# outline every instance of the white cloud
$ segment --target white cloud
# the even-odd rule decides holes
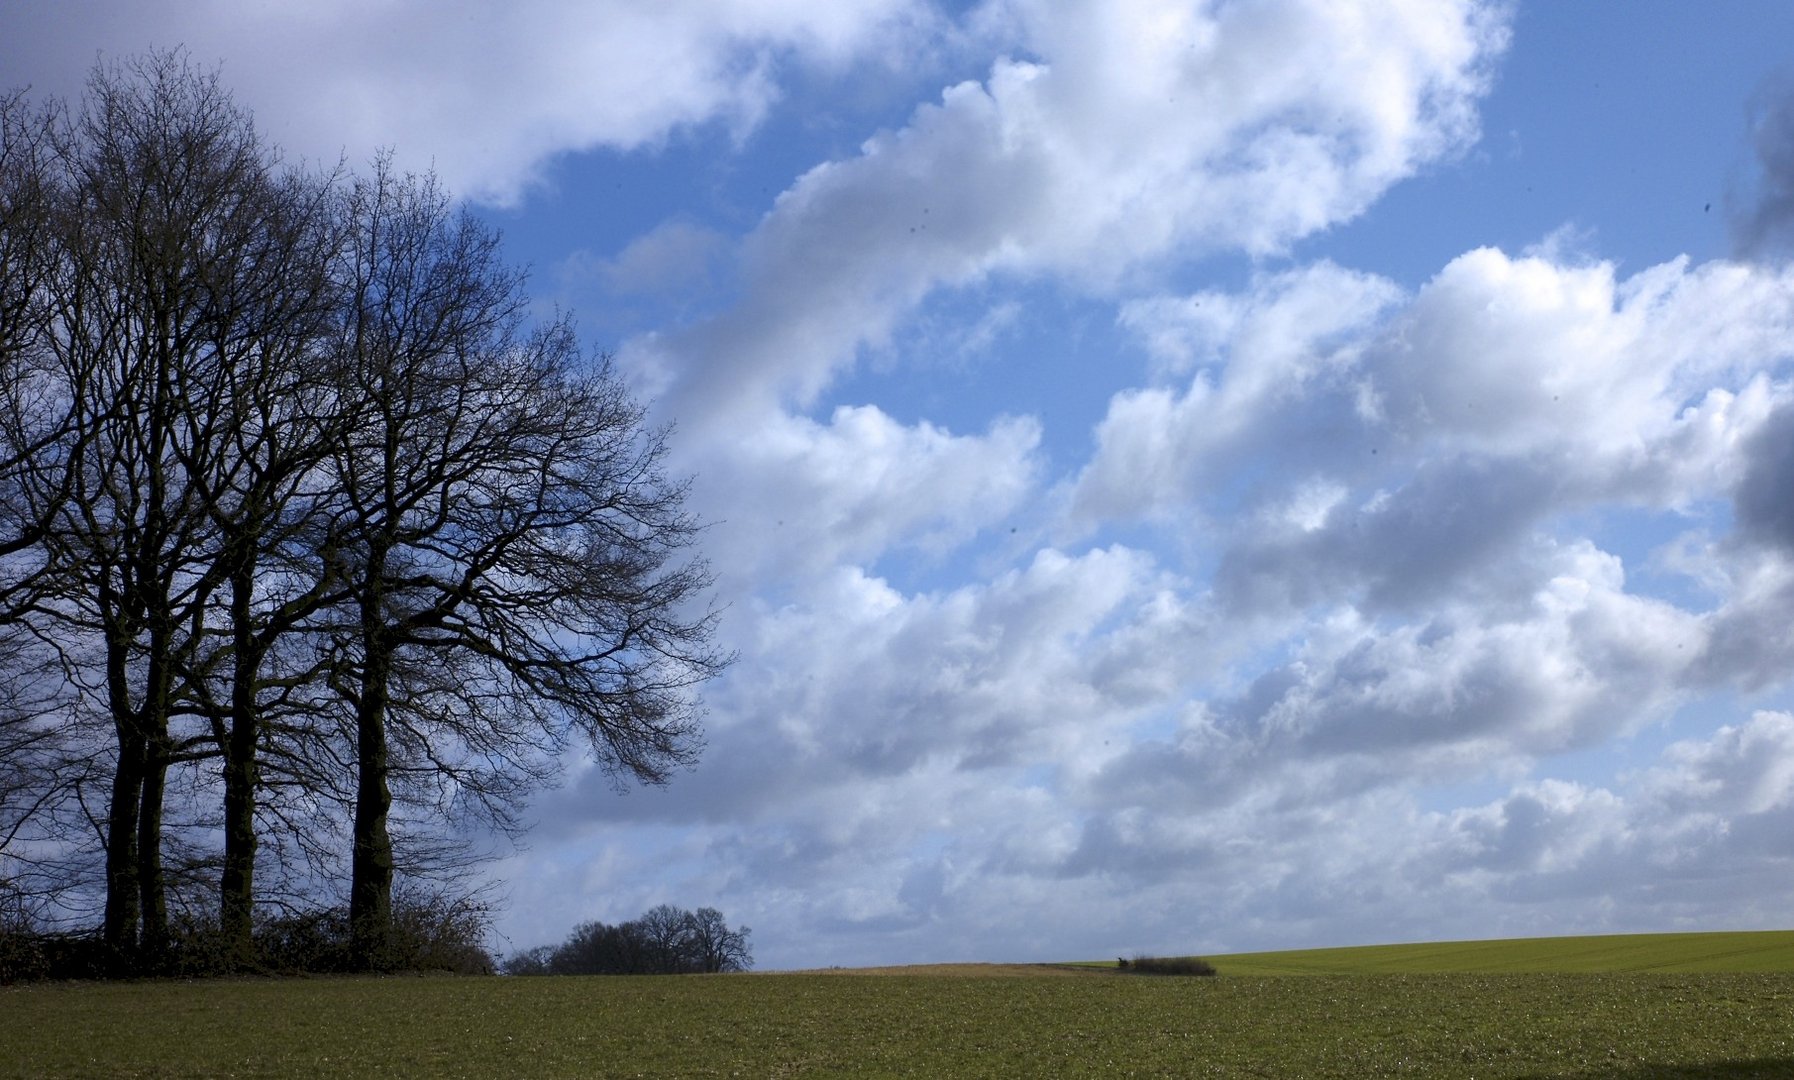
[[[1646,774],[1645,788],[1656,801],[1681,812],[1694,808],[1716,813],[1757,815],[1794,806],[1794,716],[1784,712],[1760,711],[1741,724],[1722,726],[1708,739],[1679,741],[1665,750],[1662,765]]]
[[[1080,530],[1120,516],[1181,523],[1218,544],[1217,595],[1239,617],[1349,600],[1373,611],[1416,611],[1452,595],[1500,605],[1531,589],[1510,570],[1565,515],[1627,506],[1670,511],[1738,495],[1740,521],[1751,535],[1777,536],[1785,385],[1769,377],[1794,357],[1794,272],[1721,263],[1691,268],[1681,259],[1618,281],[1608,263],[1565,265],[1484,249],[1459,257],[1405,303],[1388,282],[1324,265],[1256,279],[1245,294],[1155,300],[1126,308],[1122,322],[1188,382],[1121,391],[1097,430],[1098,449],[1067,493],[1068,522]]]
[[[1734,548],[1710,553],[1711,565],[1729,586],[1718,608],[1710,615],[1711,627],[1707,648],[1701,658],[1702,681],[1714,685],[1730,685],[1753,692],[1786,682],[1794,670],[1794,625],[1787,616],[1794,602],[1794,562],[1780,553]]]
[[[577,784],[556,796],[538,841],[573,852],[606,837],[587,890],[637,910],[659,900],[715,902],[778,946],[768,962],[1070,956],[1401,937],[1668,927],[1684,916],[1702,879],[1736,886],[1698,909],[1748,924],[1764,912],[1780,850],[1760,839],[1785,811],[1786,770],[1782,722],[1764,718],[1673,749],[1639,778],[1561,776],[1559,765],[1709,703],[1705,693],[1780,685],[1794,668],[1794,635],[1783,629],[1791,586],[1773,503],[1794,318],[1794,276],[1773,267],[1674,261],[1630,276],[1549,245],[1524,255],[1468,251],[1411,295],[1384,278],[1325,263],[1257,275],[1243,291],[1135,298],[1157,269],[1228,249],[1264,256],[1360,212],[1392,183],[1469,146],[1501,19],[1465,6],[1279,3],[1224,5],[985,4],[969,24],[1009,53],[847,157],[802,174],[738,247],[735,307],[631,342],[624,358],[675,420],[726,587],[741,665],[713,690],[710,753],[676,791],[621,799]],[[908,365],[889,345],[930,294],[995,278],[1047,282],[1114,299],[1153,360],[1147,384],[1115,394],[1088,467],[1043,501],[1043,425],[1008,416],[964,432],[857,403],[805,416],[863,352]],[[1614,507],[1692,513],[1733,496],[1750,537],[1685,543],[1675,558],[1714,590],[1709,611],[1634,592],[1626,559],[1590,538],[1589,520]],[[878,568],[895,555],[961,559],[1017,516],[1068,510],[1058,545],[932,590],[906,591]],[[651,266],[680,236],[650,233],[624,254]]]
[[[1323,460],[1337,464],[1358,447],[1338,443],[1366,424],[1353,405],[1360,393],[1356,371],[1365,337],[1401,293],[1384,279],[1323,264],[1256,278],[1248,295],[1203,293],[1181,300],[1154,299],[1125,305],[1121,325],[1140,335],[1173,372],[1195,365],[1197,370],[1183,392],[1159,385],[1117,393],[1096,432],[1099,451],[1078,479],[1071,501],[1071,517],[1079,523],[1186,508],[1192,492],[1230,487],[1229,475],[1241,459],[1273,460],[1300,473]],[[1315,403],[1340,415],[1315,417]]]
[[[697,495],[713,525],[706,546],[723,577],[724,588],[777,587],[780,583],[819,576],[842,563],[867,562],[901,547],[940,555],[1008,516],[1036,485],[1039,426],[1028,418],[1000,418],[982,435],[956,435],[926,423],[904,426],[874,406],[837,408],[826,424],[799,417],[777,416],[744,431],[711,433],[713,442],[693,443],[690,452],[700,460]]]
[[[1328,2],[1235,5],[1212,11],[1155,0],[1128,3],[1016,4],[1007,9],[1033,59],[1001,58],[985,82],[949,86],[939,104],[920,107],[905,127],[867,139],[858,157],[819,165],[797,180],[746,242],[742,263],[750,287],[736,311],[635,352],[639,366],[677,383],[669,411],[684,418],[812,400],[863,346],[885,342],[897,321],[933,289],[973,282],[991,273],[1050,274],[1101,290],[1149,263],[1231,248],[1263,254],[1360,212],[1387,187],[1475,138],[1474,106],[1506,33],[1498,17],[1467,3],[1406,6]]]
[[[462,2],[312,0],[299,4],[218,4],[189,0],[149,5],[123,0],[83,0],[78,18],[66,4],[28,5],[8,12],[9,33],[0,39],[0,65],[10,83],[34,83],[38,91],[74,96],[98,49],[108,58],[132,56],[147,48],[184,46],[202,68],[223,60],[225,82],[255,114],[265,134],[292,154],[331,164],[344,154],[357,167],[388,146],[408,168],[432,167],[457,194],[502,203],[516,202],[556,154],[600,147],[630,149],[657,144],[681,128],[719,121],[743,133],[758,123],[779,96],[778,67],[787,60],[839,70],[856,59],[899,64],[937,19],[919,0],[864,0],[850,4],[818,4],[779,0],[658,0],[654,3],[523,0],[502,5]]]
[[[797,69],[849,74],[952,39],[980,74],[796,178],[745,238],[678,215],[563,267],[618,304],[667,318],[622,358],[659,409],[681,423],[675,443],[726,599],[737,668],[709,689],[710,745],[695,772],[619,800],[596,772],[543,797],[534,851],[516,866],[519,946],[555,939],[575,921],[624,918],[660,902],[716,905],[754,927],[766,963],[1049,958],[1346,940],[1665,927],[1695,911],[1737,925],[1777,917],[1794,852],[1794,720],[1776,710],[1739,720],[1719,698],[1783,687],[1794,672],[1794,270],[1682,259],[1627,275],[1554,242],[1517,256],[1479,248],[1409,292],[1388,279],[1325,262],[1290,268],[1277,261],[1296,241],[1355,218],[1394,183],[1464,152],[1502,47],[1507,5],[1267,0],[1225,4],[990,0],[953,26],[922,2],[817,5],[796,0],[458,8],[410,1],[231,9],[94,3],[95,27],[77,33],[35,8],[0,48],[16,77],[81,69],[97,40],[109,51],[186,41],[292,150],[333,158],[394,142],[460,190],[516,200],[557,153],[652,147],[697,124],[754,130]],[[1035,293],[1115,308],[1148,356],[1141,385],[1088,385],[1109,411],[1094,431],[1094,456],[1062,478],[1045,473],[1087,447],[997,402],[970,425],[907,420],[906,406],[827,395],[858,358],[939,376],[965,357],[1035,379],[1032,357],[997,355],[1030,335],[1065,331]],[[1588,749],[1622,744],[1670,718],[1717,730],[1674,745],[1649,767],[1618,777],[1573,775]],[[1602,533],[1617,508],[1685,532],[1643,568],[1706,589],[1695,606],[1640,571],[1639,545]],[[1242,289],[1142,296],[1218,252],[1246,253],[1257,271]],[[914,325],[925,301],[987,281],[995,302],[950,326]]]
[[[1020,568],[988,582],[943,593],[906,596],[880,580],[848,568],[824,575],[797,602],[756,613],[754,638],[742,646],[757,673],[755,679],[732,681],[716,702],[754,739],[767,723],[776,728],[802,770],[806,760],[837,784],[856,785],[860,779],[924,771],[930,761],[960,769],[1015,768],[1074,760],[1111,736],[1154,700],[1121,673],[1106,646],[1129,627],[1165,624],[1156,602],[1167,583],[1147,557],[1120,547],[1071,556],[1047,549]]]
[[[1514,900],[1530,905],[1580,900],[1588,923],[1666,929],[1692,915],[1701,929],[1719,926],[1779,926],[1776,900],[1794,856],[1787,829],[1794,826],[1794,721],[1784,712],[1758,712],[1741,724],[1722,726],[1707,739],[1684,740],[1665,749],[1656,765],[1612,790],[1559,781],[1527,783],[1496,803],[1432,818],[1431,824],[1441,829],[1438,868],[1471,891],[1489,888],[1495,901]]]
[[[668,295],[696,291],[709,283],[721,261],[727,256],[728,243],[722,233],[688,220],[676,219],[664,222],[633,240],[613,257],[602,257],[583,250],[568,257],[560,268],[563,288],[596,287],[613,296]]]
[[[1515,768],[1570,750],[1593,746],[1661,719],[1686,696],[1687,671],[1699,660],[1706,641],[1703,620],[1663,603],[1626,594],[1617,559],[1583,545],[1550,553],[1531,595],[1505,615],[1483,603],[1445,606],[1411,623],[1373,620],[1346,606],[1311,624],[1291,660],[1258,673],[1244,693],[1194,709],[1170,740],[1140,742],[1090,780],[1093,802],[1132,798],[1154,812],[1227,805],[1267,782],[1321,801],[1427,776],[1438,782],[1474,777],[1490,769]]]
[[[1511,457],[1538,452],[1588,459],[1591,466],[1623,470],[1634,456],[1650,456],[1684,419],[1682,413],[1717,384],[1738,389],[1751,373],[1794,352],[1794,275],[1716,262],[1692,268],[1681,258],[1618,281],[1612,264],[1569,265],[1482,248],[1455,259],[1422,290],[1369,361],[1390,434],[1406,439],[1434,441],[1444,449]]]
[[[1136,645],[1187,632],[1168,593],[1176,587],[1141,553],[1110,547],[1073,556],[1050,550],[990,582],[939,593],[906,594],[856,568],[823,573],[782,606],[759,601],[738,620],[741,668],[713,690],[710,745],[703,764],[669,792],[639,792],[619,801],[595,772],[547,798],[532,842],[552,852],[626,835],[639,853],[605,857],[601,893],[652,900],[632,887],[630,875],[684,878],[679,893],[704,896],[739,887],[725,911],[782,935],[790,963],[825,962],[859,937],[916,933],[944,918],[962,918],[991,860],[1076,839],[1047,783],[1063,768],[1092,766],[1124,746],[1130,726],[1177,689],[1162,682],[1164,655]],[[674,825],[682,836],[701,836],[696,851],[669,846]],[[531,885],[530,906],[566,903]],[[1191,675],[1204,670],[1201,649],[1181,659]]]
[[[1415,803],[1429,779],[1418,773],[1392,785],[1357,791],[1315,786],[1313,772],[1247,776],[1232,797],[1177,806],[1112,798],[1090,807],[1077,845],[1042,850],[1026,870],[1008,862],[1002,887],[1030,908],[1030,918],[1059,926],[1086,945],[1070,955],[1101,955],[1131,948],[1187,951],[1411,940],[1420,927],[1433,939],[1653,930],[1772,927],[1782,925],[1786,874],[1794,862],[1794,742],[1787,714],[1759,713],[1747,723],[1667,748],[1659,765],[1614,788],[1549,777],[1521,782],[1490,803],[1442,813],[1420,811]],[[1190,785],[1232,780],[1237,762],[1211,762]],[[1072,926],[1078,907],[1117,913],[1099,929]],[[1151,798],[1156,790],[1149,774],[1121,790]],[[1055,905],[1054,895],[1078,897]]]
[[[907,597],[856,571],[830,577],[842,589],[754,619],[788,631],[755,647],[768,659],[829,639],[775,678],[724,706],[740,722],[776,717],[788,732],[772,753],[796,782],[766,828],[719,826],[710,854],[750,878],[794,882],[823,861],[834,869],[799,902],[808,917],[851,913],[817,949],[877,941],[902,955],[975,955],[997,893],[1043,936],[1005,935],[1006,955],[1096,955],[1127,949],[1300,942],[1306,933],[1388,940],[1422,917],[1434,935],[1669,928],[1694,910],[1703,874],[1734,882],[1733,925],[1760,922],[1778,848],[1735,840],[1723,859],[1705,849],[1716,835],[1761,834],[1778,810],[1733,815],[1717,795],[1673,806],[1663,780],[1610,788],[1576,779],[1523,780],[1496,803],[1436,814],[1416,808],[1430,786],[1522,778],[1566,756],[1634,736],[1716,689],[1776,686],[1794,669],[1794,635],[1782,629],[1792,580],[1776,543],[1683,545],[1679,558],[1717,592],[1710,612],[1631,593],[1623,561],[1580,535],[1574,516],[1621,505],[1664,511],[1773,489],[1794,283],[1774,268],[1670,263],[1621,280],[1609,265],[1483,251],[1461,257],[1411,297],[1384,280],[1325,264],[1258,277],[1247,291],[1126,306],[1122,322],[1156,349],[1158,385],[1118,394],[1076,496],[1088,530],[1133,513],[1186,542],[1195,580],[1178,580],[1138,552],[1112,588],[1050,593],[1069,624],[1014,602],[1018,581],[1052,579],[1045,565],[939,597]],[[883,538],[930,534],[913,522],[816,551],[845,562],[874,558]],[[994,510],[939,533],[947,547],[1017,506],[948,490],[947,503]],[[855,468],[846,464],[808,500],[830,508]],[[1080,925],[1071,897],[1109,913],[1099,926]],[[1086,584],[1101,579],[1089,557],[1066,562]],[[715,791],[754,791],[733,768]],[[996,640],[1013,667],[971,647]],[[834,861],[849,848],[865,861],[858,871]],[[771,758],[729,755],[749,772]]]

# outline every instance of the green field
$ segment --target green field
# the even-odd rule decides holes
[[[1626,971],[1511,974],[1369,973],[1280,976],[1228,974],[1230,958],[1217,958],[1221,978],[1127,977],[1097,969],[978,966],[864,972],[634,978],[367,978],[41,985],[0,989],[0,1077],[346,1076],[429,1077],[1105,1076],[1606,1078],[1794,1076],[1794,971],[1787,970],[1786,935],[1736,938],[1783,951],[1780,970],[1766,970],[1751,954],[1733,953],[1734,971]],[[1698,944],[1678,937],[1658,941],[1658,959],[1671,964],[1695,951]],[[1650,939],[1597,939],[1633,945],[1614,959],[1629,966],[1652,954]],[[1462,945],[1410,952],[1411,964],[1449,964]],[[1514,941],[1532,965],[1550,962],[1548,945]],[[1344,950],[1371,965],[1395,962],[1371,950]]]
[[[1621,935],[1411,944],[1226,955],[1208,958],[1223,975],[1497,973],[1794,972],[1794,931]]]

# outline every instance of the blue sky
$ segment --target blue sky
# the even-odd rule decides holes
[[[493,864],[511,896],[499,927],[518,948],[557,940],[578,920],[628,918],[659,902],[714,906],[751,927],[760,967],[946,960],[1035,960],[1533,934],[1786,926],[1794,866],[1794,513],[1794,270],[1787,262],[1794,151],[1794,7],[1778,2],[1578,4],[1300,0],[808,4],[793,0],[627,3],[201,5],[118,1],[14,6],[0,35],[3,81],[70,95],[95,57],[181,44],[223,76],[290,156],[365,163],[380,146],[439,174],[504,232],[544,308],[567,306],[676,433],[739,663],[709,689],[708,754],[666,788],[618,795],[579,762],[539,801],[528,847]]]

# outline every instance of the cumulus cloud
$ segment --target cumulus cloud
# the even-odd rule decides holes
[[[1794,627],[1786,615],[1794,601],[1794,562],[1779,553],[1722,545],[1722,550],[1710,553],[1710,564],[1725,583],[1724,600],[1710,617],[1712,625],[1701,668],[1702,680],[1714,685],[1731,685],[1754,693],[1785,682],[1794,668]]]
[[[434,160],[454,188],[496,201],[519,200],[561,152],[651,148],[699,124],[749,134],[805,72],[873,69],[954,37],[958,72],[974,71],[848,153],[799,172],[744,236],[675,212],[616,249],[568,257],[561,270],[653,330],[624,343],[620,363],[669,421],[728,611],[722,631],[741,662],[709,690],[709,752],[671,787],[618,797],[596,770],[541,798],[532,850],[513,863],[516,944],[553,940],[583,918],[625,919],[656,903],[713,904],[751,925],[771,964],[945,958],[1039,959],[1433,936],[1672,927],[1681,918],[1777,921],[1794,834],[1794,719],[1730,699],[1779,693],[1794,674],[1794,520],[1794,271],[1774,259],[1785,234],[1786,123],[1772,108],[1758,127],[1764,185],[1739,242],[1750,263],[1672,261],[1632,272],[1552,243],[1524,253],[1471,249],[1413,288],[1346,265],[1285,261],[1294,244],[1358,216],[1394,184],[1465,152],[1507,32],[1507,5],[1276,0],[1227,4],[992,0],[950,17],[917,0],[820,5],[793,0],[513,5],[504,16],[397,3],[232,9],[97,3],[94,34],[25,10],[0,51],[15,79],[85,68],[93,51],[185,42],[199,63],[224,55],[226,80],[288,149],[328,160],[388,143]],[[893,382],[1067,323],[1044,316],[1040,292],[1110,315],[1124,348],[1090,347],[1100,422],[1071,432],[980,399],[951,425],[842,391],[842,376],[870,353]],[[1602,777],[1579,767],[1591,747],[1642,745],[1669,723],[1691,734],[1631,773]],[[1216,253],[1245,254],[1244,284],[1188,291],[1188,275]],[[1645,518],[1667,545],[1607,527],[1622,514]],[[1019,355],[1004,376],[1038,378]]]
[[[1389,431],[1404,438],[1436,440],[1447,449],[1510,457],[1540,451],[1588,459],[1591,466],[1621,471],[1635,462],[1660,470],[1670,463],[1650,459],[1712,387],[1738,390],[1763,366],[1790,356],[1788,332],[1794,325],[1794,277],[1783,271],[1716,262],[1693,268],[1681,258],[1620,281],[1612,264],[1568,265],[1539,256],[1513,257],[1489,248],[1461,256],[1425,286],[1372,359],[1379,410]]]
[[[1717,885],[1736,890],[1728,915],[1738,925],[1766,925],[1771,883],[1784,874],[1794,854],[1787,831],[1794,822],[1794,720],[1785,713],[1762,710],[1737,725],[1723,725],[1708,738],[1679,741],[1666,748],[1655,765],[1611,789],[1561,781],[1527,783],[1497,802],[1431,819],[1442,835],[1436,849],[1452,876],[1465,875],[1470,885],[1496,884],[1496,897],[1534,904],[1579,896],[1591,898],[1591,916],[1624,922],[1650,912],[1651,925],[1670,929],[1681,915],[1698,911]]]
[[[1663,753],[1663,763],[1646,774],[1645,786],[1652,798],[1667,809],[1697,808],[1714,813],[1755,815],[1794,807],[1794,716],[1784,712],[1759,711],[1742,724],[1721,726],[1709,739],[1676,742]]]
[[[1153,385],[1118,393],[1064,505],[1097,533],[1130,516],[1189,544],[1187,568],[1170,553],[1100,547],[945,594],[908,595],[855,570],[790,606],[756,614],[758,669],[785,672],[725,699],[730,717],[779,717],[780,736],[763,755],[729,753],[714,791],[775,793],[747,772],[799,777],[764,830],[717,824],[709,854],[749,878],[796,882],[819,859],[837,869],[799,903],[812,913],[853,911],[831,942],[883,940],[896,950],[971,932],[997,890],[1090,955],[1217,937],[1239,948],[1261,933],[1284,945],[1315,928],[1385,940],[1409,919],[1474,935],[1672,926],[1691,910],[1700,875],[1736,876],[1738,924],[1755,921],[1775,849],[1736,841],[1723,868],[1703,845],[1771,820],[1673,800],[1663,777],[1605,785],[1549,776],[1552,761],[1645,732],[1722,691],[1782,685],[1794,669],[1794,636],[1783,627],[1794,584],[1772,495],[1780,481],[1794,278],[1770,265],[1667,263],[1624,278],[1599,261],[1479,249],[1456,260],[1411,295],[1385,279],[1326,264],[1260,274],[1243,290],[1125,304],[1119,320],[1151,353]],[[1626,561],[1582,534],[1589,516],[1623,506],[1669,515],[1736,498],[1740,540],[1679,548],[1683,569],[1713,589],[1713,607],[1693,610],[1633,590]],[[948,548],[1013,511],[1039,477],[1014,471],[1013,501],[944,489],[969,516],[883,521],[856,542],[812,548],[819,563],[874,558],[883,537],[937,537]],[[1430,788],[1493,779],[1515,785],[1495,802],[1446,812],[1419,809]],[[849,409],[804,431],[909,430]],[[779,661],[851,611],[829,649],[787,667]],[[1048,895],[1079,896],[1117,915],[1092,929]],[[779,473],[784,484],[813,474],[833,454]],[[829,506],[835,481],[789,501]],[[1664,759],[1683,776],[1699,754],[1679,749]],[[869,861],[863,871],[833,861],[849,848]]]
[[[1359,212],[1392,183],[1467,146],[1476,136],[1474,106],[1506,37],[1499,15],[1467,3],[1391,12],[1382,5],[1293,4],[1208,9],[1147,0],[1129,4],[998,4],[980,11],[980,33],[1017,35],[984,81],[953,85],[899,128],[874,134],[855,157],[820,164],[793,182],[736,252],[741,294],[732,307],[693,325],[644,335],[624,344],[619,357],[664,415],[680,423],[684,459],[702,479],[699,495],[711,516],[754,526],[718,530],[719,563],[813,569],[913,544],[944,549],[1018,507],[1038,479],[1038,427],[1023,419],[998,419],[986,435],[948,434],[925,422],[901,432],[878,410],[841,408],[825,420],[797,419],[865,349],[884,349],[893,366],[907,361],[887,350],[901,324],[931,292],[1000,275],[1050,278],[1102,293],[1142,269],[1218,250],[1269,252]],[[1279,309],[1256,316],[1267,358],[1279,333],[1334,337],[1363,311],[1333,312],[1339,295],[1290,285]],[[1374,310],[1394,295],[1388,284],[1335,270],[1364,288],[1360,307]],[[1267,362],[1247,394],[1274,394],[1285,373]],[[1333,325],[1295,329],[1310,315]]]
[[[1037,484],[1039,425],[1029,418],[1001,417],[983,434],[956,435],[926,422],[903,426],[875,406],[843,406],[824,423],[781,413],[716,445],[699,471],[697,495],[711,520],[714,557],[726,588],[771,587],[818,575],[839,564],[872,561],[889,552],[906,548],[938,556],[1009,515]]]
[[[1785,723],[1770,712],[1677,745],[1636,775],[1562,775],[1565,763],[1712,709],[1723,695],[1783,686],[1794,671],[1794,635],[1782,628],[1794,583],[1779,509],[1794,323],[1794,274],[1776,264],[1673,261],[1631,273],[1551,244],[1526,253],[1469,250],[1414,289],[1343,265],[1274,263],[1294,241],[1357,214],[1391,184],[1465,148],[1504,28],[1499,14],[1452,6],[1077,4],[985,4],[972,21],[1007,53],[860,150],[800,175],[734,252],[741,290],[729,310],[629,342],[624,356],[681,426],[725,578],[737,582],[739,670],[714,689],[711,755],[674,797],[621,800],[574,784],[552,805],[564,829],[622,830],[631,838],[589,887],[649,902],[635,875],[718,900],[779,942],[784,963],[986,955],[1035,958],[1400,937],[1673,927],[1691,912],[1760,924],[1786,847],[1760,840],[1785,814]],[[1148,358],[1141,384],[1114,392],[1084,467],[1049,478],[1043,423],[1009,416],[963,432],[859,403],[816,408],[863,351],[902,370],[908,319],[941,289],[1035,281],[1116,302],[1118,326]],[[1028,512],[1060,515],[1052,546],[1009,548],[957,584],[907,588],[878,566],[898,553],[957,557]],[[1688,536],[1657,562],[1707,589],[1699,608],[1639,581],[1639,552],[1595,535],[1614,511],[1687,524]],[[1244,287],[1152,296],[1155,270],[1236,250],[1260,258]],[[1701,880],[1736,884],[1734,896],[1699,896]]]
[[[1072,512],[1094,518],[1198,506],[1218,489],[1236,499],[1240,487],[1218,482],[1242,460],[1277,462],[1271,482],[1333,477],[1349,489],[1388,482],[1425,484],[1435,471],[1498,468],[1536,477],[1513,496],[1543,507],[1619,495],[1662,506],[1713,495],[1730,484],[1734,444],[1761,424],[1780,393],[1757,379],[1760,372],[1794,354],[1794,275],[1784,269],[1673,261],[1619,281],[1611,264],[1566,265],[1482,248],[1457,258],[1403,305],[1389,282],[1324,266],[1262,279],[1245,295],[1130,305],[1121,319],[1157,355],[1185,364],[1207,357],[1188,385],[1164,384],[1118,393],[1098,430],[1099,452],[1077,481]],[[1372,516],[1391,512],[1385,497],[1362,506]],[[1391,470],[1403,463],[1422,470],[1407,477]]]
[[[1194,708],[1171,739],[1141,741],[1090,779],[1092,801],[1105,804],[1128,797],[1155,813],[1225,806],[1276,777],[1288,778],[1288,791],[1324,800],[1428,776],[1439,782],[1496,768],[1523,769],[1532,762],[1629,733],[1665,716],[1687,695],[1686,670],[1697,662],[1706,641],[1700,617],[1625,592],[1619,561],[1584,544],[1558,552],[1528,602],[1503,616],[1483,605],[1446,605],[1429,618],[1405,622],[1375,621],[1346,606],[1311,627],[1294,659],[1260,673],[1242,693]]]
[[[1101,289],[1145,265],[1219,249],[1267,253],[1358,213],[1392,184],[1468,145],[1476,133],[1474,108],[1506,33],[1493,12],[1466,2],[1394,9],[1384,4],[1296,3],[1199,8],[1153,0],[1124,3],[1008,3],[1001,12],[1022,34],[1022,50],[995,63],[986,81],[949,86],[937,104],[920,107],[905,126],[867,139],[858,157],[819,165],[794,182],[743,246],[743,267],[750,286],[737,309],[678,335],[637,343],[636,366],[666,385],[677,417],[813,399],[863,346],[886,341],[895,322],[933,289],[972,282],[990,274],[1051,275]]]
[[[1074,833],[1056,822],[1066,808],[1048,788],[1069,763],[1093,764],[1122,750],[1132,725],[1205,669],[1202,648],[1188,650],[1183,680],[1164,683],[1163,650],[1191,644],[1187,615],[1173,598],[1177,584],[1141,553],[1114,546],[1074,555],[1048,550],[991,581],[938,593],[906,594],[856,568],[828,572],[783,605],[760,600],[737,621],[742,661],[754,677],[728,679],[713,691],[710,742],[704,765],[666,792],[639,792],[619,800],[594,770],[545,799],[533,842],[545,850],[581,850],[629,828],[637,850],[599,861],[606,883],[592,891],[650,900],[629,878],[652,859],[661,882],[675,863],[686,893],[741,890],[726,909],[761,926],[806,927],[818,963],[857,934],[892,941],[924,924],[968,917],[994,852],[1071,843]],[[552,887],[528,883],[530,903],[552,913],[569,902]],[[1135,648],[1147,639],[1160,642],[1160,650]],[[696,849],[673,844],[674,829]]]
[[[1040,851],[1035,873],[1055,868],[1069,893],[1096,896],[1128,913],[1117,931],[1066,930],[1088,941],[1084,956],[1144,947],[1200,951],[1206,941],[1222,941],[1227,948],[1409,940],[1418,925],[1443,938],[1781,925],[1780,896],[1794,850],[1788,831],[1794,820],[1793,726],[1785,713],[1762,712],[1744,723],[1668,747],[1653,767],[1610,786],[1546,777],[1521,781],[1484,804],[1442,812],[1421,810],[1417,800],[1427,781],[1355,790],[1312,787],[1313,773],[1246,777],[1228,799],[1169,805],[1157,802],[1150,776],[1125,789],[1145,796],[1132,804],[1111,794],[1088,810],[1075,845]],[[1226,766],[1208,771],[1209,781],[1231,779]]]
[[[938,17],[920,0],[882,0],[822,5],[779,0],[666,0],[646,5],[620,0],[577,4],[532,0],[504,4],[318,1],[301,4],[210,4],[194,0],[148,5],[122,0],[89,0],[76,19],[61,5],[30,5],[8,12],[9,32],[0,42],[0,64],[10,81],[67,97],[80,93],[79,75],[100,56],[117,59],[151,47],[185,47],[202,67],[223,60],[228,84],[278,145],[313,162],[364,161],[388,146],[410,168],[434,167],[450,189],[464,196],[501,203],[516,202],[558,153],[603,147],[626,150],[657,144],[684,127],[717,122],[746,133],[779,97],[779,65],[787,61],[835,70],[857,59],[897,64],[924,41]]]
[[[1118,633],[1168,625],[1159,604],[1171,582],[1142,554],[1115,546],[1074,556],[1043,549],[1026,565],[987,582],[942,593],[905,594],[857,569],[845,568],[823,575],[790,603],[754,611],[751,636],[738,643],[756,678],[730,681],[714,696],[719,718],[713,736],[732,743],[717,771],[691,779],[696,791],[713,791],[742,812],[745,792],[767,790],[744,776],[770,754],[782,760],[780,789],[789,795],[791,779],[864,797],[863,781],[934,770],[1022,769],[1036,764],[1100,756],[1097,748],[1168,691],[1143,691],[1108,647]]]
[[[1120,323],[1142,337],[1169,375],[1196,368],[1187,386],[1180,390],[1163,384],[1117,393],[1096,431],[1098,452],[1079,477],[1070,504],[1074,520],[1093,521],[1187,509],[1194,491],[1241,492],[1231,476],[1242,459],[1262,462],[1273,475],[1305,475],[1321,459],[1337,464],[1350,461],[1353,450],[1368,451],[1354,373],[1362,340],[1401,294],[1395,285],[1378,277],[1322,264],[1258,278],[1245,296],[1208,292],[1177,300],[1162,298],[1130,303],[1121,310]]]

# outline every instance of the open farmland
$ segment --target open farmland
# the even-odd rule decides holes
[[[1429,943],[1237,954],[1210,958],[1221,975],[1496,973],[1794,972],[1794,931],[1755,932],[1620,935]]]
[[[1391,973],[1317,974],[1302,978],[1229,974],[1221,957],[1222,977],[1210,979],[1131,977],[1093,969],[971,965],[910,970],[641,978],[393,978],[62,984],[0,989],[0,1076],[644,1076],[1306,1076],[1605,1077],[1781,1077],[1794,1075],[1794,972],[1783,970],[1494,974]],[[1514,943],[1542,954],[1541,943]]]

